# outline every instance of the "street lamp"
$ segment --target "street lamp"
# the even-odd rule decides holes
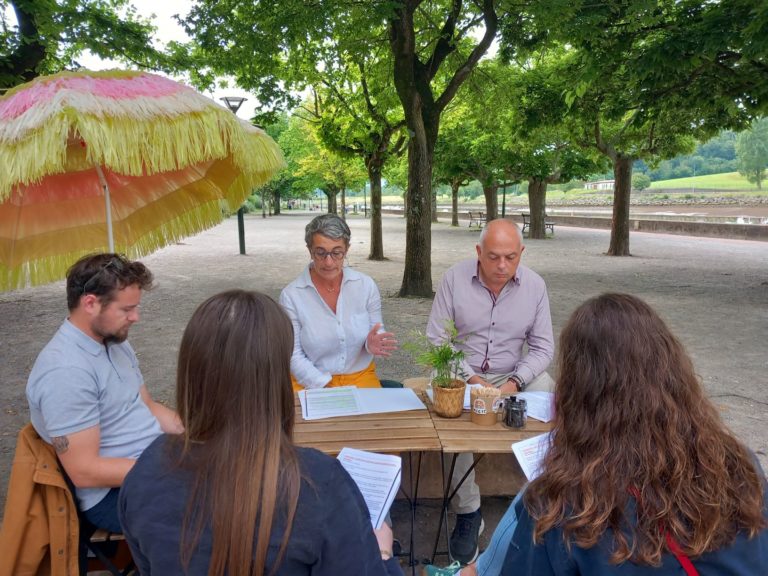
[[[221,97],[220,100],[224,101],[229,110],[236,114],[239,109],[243,103],[248,99],[244,97],[240,97],[228,96],[226,97]]]
[[[238,226],[239,244],[240,254],[245,256],[246,252],[245,245],[244,222],[244,209],[241,205],[237,212]],[[238,110],[247,99],[243,97],[228,96],[220,98],[231,112],[236,115]]]

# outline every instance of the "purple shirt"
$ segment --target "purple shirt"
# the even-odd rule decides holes
[[[517,269],[515,278],[506,283],[496,299],[479,277],[477,259],[468,259],[455,265],[444,274],[434,299],[427,327],[427,338],[434,343],[441,343],[445,337],[445,321],[452,318],[458,331],[459,348],[466,352],[462,368],[467,379],[475,375],[517,373],[527,384],[546,369],[553,358],[554,342],[547,290],[543,278],[522,264]],[[528,353],[523,356],[523,344],[528,344]]]

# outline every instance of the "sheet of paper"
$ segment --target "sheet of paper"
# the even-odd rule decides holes
[[[357,415],[361,413],[360,401],[358,395],[358,388],[352,386],[327,388],[305,390],[298,394],[302,410],[302,415],[305,420],[313,420],[341,416]]]
[[[380,454],[346,447],[338,454],[338,459],[357,485],[360,490],[367,505],[374,528],[380,528],[388,512],[400,486],[401,476],[401,460],[399,456]]]
[[[326,388],[302,391],[298,394],[302,411],[302,415],[305,420],[314,420],[333,417],[390,412],[396,412],[426,409],[425,405],[411,389],[407,388],[398,389],[394,388],[359,388],[351,387]]]
[[[543,422],[548,422],[553,419],[554,411],[554,393],[543,391],[531,391],[516,394],[517,398],[525,399],[527,406],[527,415]]]
[[[414,410],[427,409],[425,405],[418,397],[412,389],[408,388],[362,388],[357,391],[361,409],[361,413],[368,414],[390,412],[397,412]]]
[[[470,394],[471,389],[476,388],[482,387],[482,384],[468,384],[465,389],[464,401],[463,410],[471,410],[471,405]],[[430,401],[434,403],[433,392],[432,388],[428,387],[426,390],[426,393]]]
[[[529,482],[537,477],[540,472],[540,465],[549,448],[550,442],[550,434],[546,433],[518,442],[511,444],[513,452],[517,458],[522,470]]]

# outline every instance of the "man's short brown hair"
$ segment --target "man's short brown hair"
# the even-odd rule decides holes
[[[148,290],[152,288],[153,282],[153,275],[142,262],[128,260],[125,256],[114,253],[99,253],[85,256],[70,267],[67,273],[67,304],[70,311],[77,309],[81,297],[86,294],[93,294],[98,296],[102,305],[106,305],[114,299],[117,292],[129,286],[137,285],[141,290]]]

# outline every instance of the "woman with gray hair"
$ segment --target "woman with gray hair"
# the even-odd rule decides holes
[[[350,229],[344,220],[333,214],[323,214],[316,217],[306,226],[305,240],[311,259],[304,271],[281,292],[280,302],[293,323],[294,333],[294,349],[291,361],[291,371],[294,390],[353,385],[359,387],[381,387],[373,360],[375,356],[387,356],[398,346],[393,334],[384,330],[382,325],[381,298],[375,282],[368,276],[344,265],[351,237]]]

